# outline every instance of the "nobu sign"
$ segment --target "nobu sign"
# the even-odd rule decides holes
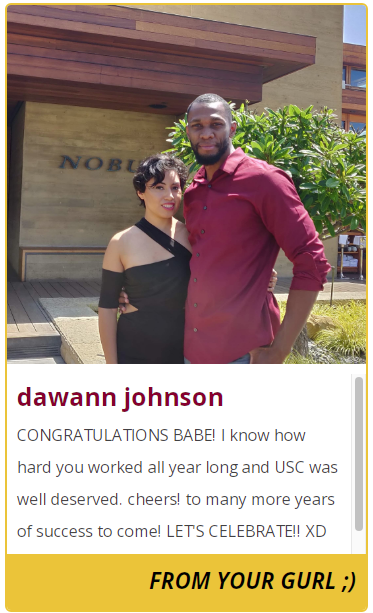
[[[92,171],[101,169],[104,163],[102,159],[98,157],[91,157],[82,162],[81,166],[83,166],[87,169]],[[66,164],[67,162],[72,169],[77,169],[83,156],[76,156],[75,162],[71,157],[67,155],[62,155],[63,160],[59,168],[64,169],[66,168]],[[108,167],[104,170],[111,172],[122,170],[123,161],[118,158],[111,158],[108,163]],[[134,173],[135,171],[133,167],[135,160],[129,159],[126,164],[126,170],[129,172]]]

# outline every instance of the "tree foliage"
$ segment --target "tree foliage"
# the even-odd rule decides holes
[[[312,105],[303,110],[292,104],[276,111],[267,107],[261,115],[245,108],[244,104],[236,111],[232,103],[233,120],[237,122],[237,131],[232,143],[236,147],[240,147],[251,157],[263,160],[282,169],[291,176],[301,200],[313,220],[322,240],[350,230],[361,230],[365,232],[366,210],[365,182],[366,178],[366,141],[364,135],[354,132],[347,133],[336,124],[333,110],[326,107],[319,111],[314,111]],[[168,150],[184,161],[190,168],[191,175],[198,167],[186,133],[186,116],[171,128],[168,141],[172,143],[172,149]]]

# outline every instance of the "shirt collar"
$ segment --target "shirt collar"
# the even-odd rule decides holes
[[[221,170],[222,171],[228,174],[233,174],[240,163],[247,156],[239,146],[235,151],[230,154],[216,172],[220,174]],[[206,181],[206,175],[204,166],[202,166],[197,172],[193,180],[200,183]]]

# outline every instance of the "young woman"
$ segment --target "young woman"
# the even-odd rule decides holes
[[[137,224],[116,234],[111,240],[106,251],[103,264],[101,294],[99,304],[99,327],[101,340],[107,364],[128,363],[146,363],[183,364],[184,310],[190,273],[189,266],[191,250],[185,225],[173,217],[179,208],[188,173],[186,166],[178,159],[166,154],[157,154],[147,158],[141,162],[133,178],[134,186],[141,203],[145,208],[145,215]],[[117,322],[118,298],[123,286],[126,290],[126,304]],[[276,285],[276,272],[269,282],[269,292]]]
[[[99,305],[99,325],[101,340],[107,364],[126,363],[183,363],[184,310],[190,273],[189,268],[191,250],[185,225],[173,218],[179,207],[188,172],[182,161],[165,154],[158,154],[145,159],[138,168],[133,180],[137,194],[145,208],[145,215],[137,224],[117,234],[111,239],[104,257],[101,293]],[[117,322],[118,295],[124,285],[130,303]]]

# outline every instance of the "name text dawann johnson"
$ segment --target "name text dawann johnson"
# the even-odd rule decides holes
[[[181,407],[194,406],[198,407],[207,406],[211,407],[218,406],[223,406],[223,396],[221,392],[193,392],[187,391],[179,393],[175,392],[163,392],[153,391],[153,387],[149,387],[147,391],[139,391],[131,392],[129,387],[125,387],[125,394],[124,405],[121,412],[128,412],[132,406],[167,407]],[[91,391],[83,392],[44,392],[38,391],[34,392],[31,387],[27,387],[26,390],[18,394],[18,403],[20,406],[61,407],[71,406],[78,407],[117,407],[116,396],[115,392],[97,392]],[[123,401],[119,404],[123,405]]]

